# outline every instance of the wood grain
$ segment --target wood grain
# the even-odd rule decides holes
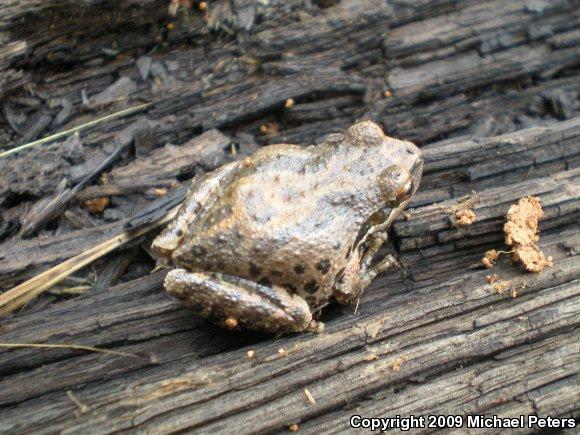
[[[312,2],[304,0],[260,2],[241,0],[208,2],[207,18],[197,10],[173,20],[167,16],[167,1],[120,2],[19,0],[0,3],[0,149],[10,148],[30,134],[50,134],[144,102],[153,103],[146,111],[90,128],[79,135],[0,161],[0,285],[5,289],[124,230],[151,222],[183,199],[190,178],[263,145],[283,142],[310,145],[362,118],[379,122],[389,135],[417,141],[425,155],[425,171],[419,192],[405,215],[395,223],[389,248],[399,257],[403,268],[380,275],[365,292],[358,307],[330,305],[320,316],[327,326],[325,333],[278,337],[220,330],[195,317],[163,292],[164,271],[154,271],[146,238],[78,273],[67,285],[89,282],[90,290],[77,297],[46,295],[0,323],[0,342],[85,345],[129,353],[132,357],[64,349],[0,349],[0,433],[224,432],[276,433],[296,423],[301,433],[348,433],[350,415],[381,416],[443,414],[578,416],[580,269],[580,156],[579,5],[571,0],[458,1],[446,0]],[[482,269],[479,261],[487,249],[503,249],[502,222],[509,206],[523,196],[538,195],[544,208],[539,246],[555,263],[541,274],[528,274],[503,255],[493,270]],[[81,200],[104,196],[112,201],[104,215],[88,215],[81,201],[72,202],[57,223],[41,227],[31,239],[15,240],[24,212],[55,189],[63,178],[75,183],[124,142],[133,146],[104,178],[78,193]],[[463,228],[456,225],[455,212],[467,208],[476,214],[476,222]],[[506,289],[500,293],[485,277],[495,273]],[[87,104],[98,95],[110,102],[104,106]]]

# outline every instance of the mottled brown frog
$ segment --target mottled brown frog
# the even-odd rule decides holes
[[[387,239],[388,228],[412,199],[421,178],[423,163],[420,150],[412,143],[387,137],[376,124],[366,121],[355,124],[344,133],[330,136],[326,142],[308,147],[284,144],[263,147],[242,161],[230,163],[193,181],[193,186],[175,219],[153,242],[153,248],[160,254],[171,259],[178,268],[169,272],[165,281],[166,290],[202,316],[230,329],[243,328],[278,333],[323,330],[323,324],[313,319],[313,314],[334,299],[345,305],[356,299],[376,275],[386,270],[396,262],[392,255],[377,261],[376,254]]]

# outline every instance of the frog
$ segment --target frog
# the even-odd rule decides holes
[[[341,133],[331,134],[317,144],[307,146],[280,144],[261,147],[252,154],[194,179],[186,198],[172,222],[153,240],[152,249],[174,267],[166,275],[164,285],[167,292],[200,316],[227,329],[246,329],[279,335],[306,332],[322,332],[325,324],[317,319],[320,310],[333,301],[347,305],[356,300],[375,277],[398,263],[393,254],[381,256],[381,249],[388,239],[390,227],[412,199],[419,185],[423,170],[423,158],[420,149],[412,142],[386,136],[379,125],[371,121],[359,121]]]

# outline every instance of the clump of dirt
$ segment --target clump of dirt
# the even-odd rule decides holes
[[[108,197],[99,197],[101,198],[96,198],[87,200],[86,199],[85,204],[89,211],[93,214],[99,214],[104,212],[104,211],[108,206],[110,201]]]
[[[473,210],[469,209],[463,209],[455,212],[455,225],[459,227],[468,226],[473,224],[476,220],[476,215]]]
[[[505,281],[501,279],[499,275],[495,274],[485,276],[486,280],[497,293],[501,295],[507,290],[510,290],[510,295],[514,298],[518,296],[518,290],[523,289],[526,285],[526,283],[520,284],[518,289],[515,284],[511,281]]]
[[[477,218],[473,208],[480,199],[474,191],[472,194],[459,199],[456,205],[449,207],[444,207],[444,210],[450,214],[450,220],[453,227],[463,227],[471,225],[476,222]]]
[[[493,288],[497,291],[498,294],[502,294],[503,292],[509,288],[509,283],[505,281],[499,281],[492,284]]]
[[[494,267],[497,260],[499,256],[499,252],[493,249],[488,251],[487,251],[481,261],[486,268],[490,269]]]
[[[521,199],[515,204],[511,206],[507,214],[507,220],[504,226],[505,243],[511,248],[511,257],[513,261],[522,265],[527,271],[537,273],[542,271],[547,267],[553,267],[552,257],[546,257],[536,244],[539,239],[538,219],[543,215],[540,200],[536,197],[526,197]]]
[[[506,222],[503,229],[505,238],[505,244],[512,249],[508,252],[498,251],[494,249],[487,251],[481,261],[484,266],[489,269],[494,267],[500,254],[504,254],[509,253],[513,262],[520,264],[529,272],[538,273],[548,267],[553,267],[553,262],[551,257],[546,257],[536,244],[539,239],[538,221],[543,214],[540,201],[537,197],[528,196],[521,199],[510,207],[506,216]]]

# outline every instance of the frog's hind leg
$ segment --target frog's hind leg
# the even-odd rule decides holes
[[[230,329],[249,329],[274,333],[288,333],[305,331],[322,332],[323,324],[313,320],[311,311],[305,300],[298,295],[288,292],[282,287],[274,285],[268,286],[244,279],[218,273],[191,272],[181,269],[170,271],[165,280],[165,287],[169,293],[193,309],[201,316]]]

